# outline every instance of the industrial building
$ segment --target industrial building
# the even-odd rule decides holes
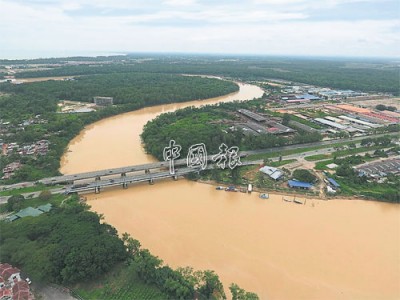
[[[370,128],[375,128],[380,127],[380,125],[365,121],[354,118],[348,116],[342,115],[343,116],[339,116],[339,118],[345,120],[349,122],[358,124],[369,127]]]
[[[339,130],[344,130],[348,127],[347,126],[334,122],[325,119],[319,118],[315,118],[314,120],[319,123],[332,127]]]
[[[315,133],[320,131],[316,129],[309,126],[296,121],[290,120],[289,122],[289,126],[290,125],[305,131],[308,132]]]
[[[377,177],[384,177],[388,175],[386,174],[396,174],[400,173],[400,158],[391,158],[393,159],[389,159],[381,161],[373,162],[362,165],[355,168],[359,173],[360,176]]]
[[[265,117],[258,114],[250,111],[246,109],[239,109],[238,112],[245,116],[254,120],[258,122],[263,122],[267,120]]]
[[[94,97],[93,99],[95,104],[98,106],[109,106],[113,105],[113,97]]]

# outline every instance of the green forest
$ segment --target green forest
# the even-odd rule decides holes
[[[172,56],[149,56],[150,60],[144,61],[137,60],[144,57],[126,56],[124,60],[114,57],[114,64],[81,65],[54,67],[47,70],[21,72],[16,74],[19,78],[76,75],[102,74],[122,72],[131,73],[144,73],[142,72],[177,74],[202,74],[223,76],[245,80],[263,80],[272,78],[341,89],[349,89],[368,92],[384,92],[399,95],[399,89],[398,78],[399,68],[395,63],[388,61],[378,61],[353,59],[315,58],[254,57],[229,57],[195,56],[178,57]],[[8,63],[3,60],[3,64]]]
[[[209,78],[203,78],[196,76],[184,76],[172,74],[140,73],[116,73],[114,74],[108,74],[76,77],[74,80],[62,81],[47,81],[16,85],[11,84],[7,84],[0,86],[0,91],[8,93],[33,97],[47,97],[57,100],[67,100],[89,102],[93,102],[93,97],[98,96],[114,97],[114,104],[122,104],[135,103],[140,107],[152,105],[208,98],[219,96],[237,91],[239,88],[236,84],[229,81],[218,80]]]
[[[186,157],[189,146],[199,143],[204,143],[207,148],[207,153],[218,153],[220,144],[224,143],[229,146],[239,146],[240,150],[250,150],[270,148],[293,144],[316,142],[322,140],[322,136],[316,132],[312,134],[304,132],[300,132],[289,138],[270,134],[261,134],[257,136],[251,135],[244,135],[242,131],[230,129],[231,125],[225,124],[224,120],[235,120],[235,115],[233,114],[237,109],[242,108],[261,110],[259,100],[245,102],[223,103],[216,105],[210,105],[199,108],[190,107],[173,112],[161,115],[146,124],[141,136],[144,142],[146,151],[162,161],[163,148],[168,145],[169,141],[173,139],[178,144],[182,146],[181,157]]]

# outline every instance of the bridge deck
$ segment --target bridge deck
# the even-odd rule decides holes
[[[67,195],[69,193],[89,191],[93,191],[99,188],[103,188],[113,186],[122,186],[135,183],[143,182],[147,182],[158,179],[170,178],[182,176],[191,173],[200,171],[200,168],[186,168],[182,169],[176,170],[175,174],[170,174],[170,171],[165,171],[153,173],[133,175],[110,179],[99,180],[83,185],[72,186],[66,190]],[[242,166],[259,164],[259,162],[254,161],[250,162],[243,162]],[[206,168],[211,170],[212,166],[211,165]]]

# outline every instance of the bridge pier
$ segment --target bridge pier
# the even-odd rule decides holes
[[[124,171],[122,174],[121,172],[121,177],[126,177],[126,173]]]
[[[99,194],[100,192],[100,187],[98,186],[96,187],[95,188],[95,194]]]
[[[98,177],[95,177],[95,181],[100,181],[101,180],[100,176],[96,176]]]
[[[154,184],[154,181],[152,177],[150,180],[149,178],[149,184],[152,185]]]
[[[150,172],[150,170],[149,169],[145,169],[145,174],[149,174]]]
[[[128,187],[128,185],[125,181],[122,185],[123,189],[127,189]]]

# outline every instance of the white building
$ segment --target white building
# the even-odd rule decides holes
[[[267,175],[271,178],[275,180],[277,180],[281,178],[284,174],[281,170],[274,167],[266,166],[265,166],[261,168],[260,167],[259,171]]]

